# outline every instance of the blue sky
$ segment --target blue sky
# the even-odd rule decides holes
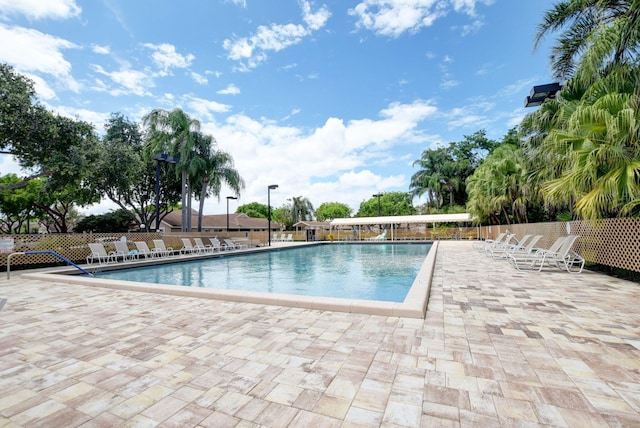
[[[230,153],[247,186],[236,205],[267,200],[267,184],[280,185],[271,195],[272,206],[279,207],[293,196],[306,196],[316,208],[323,202],[344,202],[354,209],[377,192],[408,191],[413,162],[426,149],[448,144],[484,128],[490,138],[499,139],[512,127],[517,126],[527,112],[522,103],[533,85],[551,82],[548,41],[533,51],[533,37],[544,12],[554,6],[552,0],[334,0],[322,1],[248,0],[171,1],[125,0],[0,0],[0,59],[34,80],[40,101],[54,111],[91,122],[100,134],[110,113],[120,112],[136,122],[154,108],[180,108],[201,121],[203,130],[216,138],[219,148]],[[225,213],[228,189],[223,189],[220,203],[214,198],[206,202],[206,214]],[[9,156],[0,156],[0,175],[12,172],[23,174]],[[116,207],[105,201],[80,211],[97,214]]]

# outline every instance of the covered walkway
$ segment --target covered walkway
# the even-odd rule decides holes
[[[332,229],[336,229],[338,233],[338,240],[340,240],[340,233],[345,233],[352,234],[355,229],[359,241],[362,239],[362,226],[380,225],[381,229],[385,225],[390,231],[390,239],[395,241],[395,232],[400,225],[422,225],[425,227],[439,223],[472,223],[471,215],[467,213],[459,213],[457,214],[444,214],[422,215],[400,216],[359,217],[335,219],[331,221],[330,225]],[[349,228],[349,232],[344,230]]]

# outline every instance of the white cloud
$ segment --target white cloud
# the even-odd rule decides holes
[[[229,84],[226,88],[221,90],[217,91],[218,94],[225,95],[235,95],[240,94],[240,89],[236,86],[233,84]]]
[[[204,76],[198,73],[192,71],[189,73],[192,79],[197,83],[201,85],[205,85],[208,83],[208,79]]]
[[[324,124],[312,130],[280,125],[267,119],[257,120],[242,114],[232,115],[222,122],[203,122],[203,131],[215,136],[221,149],[233,154],[236,167],[247,183],[247,188],[242,197],[243,201],[265,201],[267,184],[275,183],[281,186],[271,194],[273,206],[279,206],[287,197],[304,195],[317,204],[338,199],[342,201],[357,201],[370,198],[371,192],[403,188],[408,186],[407,178],[402,175],[373,171],[375,167],[388,162],[394,163],[393,148],[401,145],[414,144],[429,145],[435,137],[423,135],[418,127],[419,123],[437,114],[437,108],[426,101],[418,100],[410,104],[393,103],[381,110],[378,119],[362,119],[345,122],[338,118],[328,118]],[[208,209],[215,210],[215,201],[211,201]]]
[[[62,50],[79,48],[73,43],[61,38],[42,33],[36,30],[19,27],[11,27],[0,24],[0,62],[6,62],[15,67],[18,72],[29,75],[38,84],[37,91],[42,91],[42,95],[47,98],[56,97],[49,83],[37,75],[46,74],[53,76],[57,86],[76,92],[80,91],[80,84],[76,82],[71,73],[72,65],[63,57]]]
[[[153,61],[161,70],[160,75],[168,75],[171,68],[188,68],[196,57],[192,54],[182,55],[176,52],[175,46],[165,43],[159,45],[147,43],[143,45],[153,51],[151,56]]]
[[[103,46],[95,44],[92,44],[91,47],[93,52],[99,54],[104,55],[108,55],[110,52],[110,47],[107,45]]]
[[[104,89],[114,96],[134,94],[134,95],[143,96],[151,95],[149,90],[155,86],[151,73],[145,71],[126,69],[122,69],[118,71],[114,71],[110,72],[105,70],[99,65],[93,65],[92,68],[97,72],[110,78],[118,87],[114,89],[107,86]]]
[[[231,111],[231,106],[213,101],[191,96],[185,96],[184,98],[186,103],[193,112],[197,113],[194,117],[209,119],[207,120],[212,120],[214,116],[214,113],[225,113]]]
[[[267,59],[267,52],[272,51],[276,52],[301,42],[303,38],[324,26],[331,15],[326,7],[322,7],[317,12],[312,12],[309,2],[305,1],[301,3],[303,14],[303,20],[307,26],[299,24],[272,24],[268,26],[259,26],[256,32],[253,36],[234,39],[225,39],[222,46],[228,53],[228,58],[240,62],[240,70],[247,71],[256,67]]]
[[[437,20],[447,15],[451,11],[450,2],[454,12],[464,14],[474,18],[474,22],[470,25],[465,27],[462,31],[467,33],[482,26],[482,20],[476,15],[475,6],[478,0],[454,0],[450,1],[438,0],[363,0],[347,13],[357,18],[356,27],[366,29],[383,36],[398,37],[406,32],[417,32],[423,28],[431,26]],[[494,0],[486,0],[481,3],[491,4]]]
[[[74,0],[0,0],[0,17],[5,18],[9,15],[23,15],[31,20],[50,19],[66,19],[81,15],[82,10]]]

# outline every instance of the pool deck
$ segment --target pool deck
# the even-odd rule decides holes
[[[528,427],[640,427],[640,285],[586,271],[579,275],[549,269],[542,272],[518,272],[502,260],[491,260],[472,250],[470,241],[441,241],[438,249],[426,319],[337,312],[233,302],[65,284],[22,278],[15,272],[10,280],[0,278],[0,297],[8,300],[0,312],[0,427],[110,427],[114,426],[165,427],[421,427],[433,426]]]

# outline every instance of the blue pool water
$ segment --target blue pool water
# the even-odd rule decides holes
[[[323,245],[208,259],[97,273],[96,277],[110,279],[190,286],[289,294],[399,302],[403,301],[426,257],[431,244],[373,244],[351,245]]]

